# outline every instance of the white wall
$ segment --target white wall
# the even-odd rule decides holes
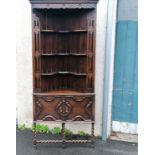
[[[30,4],[28,0],[18,0],[17,5],[18,3],[17,10],[17,19],[16,17],[17,25],[17,31],[16,29],[17,35],[17,50],[16,57],[17,55],[16,61],[17,81],[16,80],[17,88],[17,94],[16,98],[17,102],[17,116],[18,122],[19,124],[24,123],[28,124],[30,126],[32,122],[32,53],[31,26],[31,8]]]
[[[30,4],[28,0],[18,0],[17,13],[17,68],[17,114],[18,124],[20,124],[24,123],[28,126],[32,126],[32,55],[31,24],[31,8]],[[100,0],[97,7],[97,22],[96,53],[96,76],[95,82],[96,104],[96,110],[95,108],[96,113],[95,118],[96,118],[95,129],[95,135],[100,135],[101,137],[102,121],[102,116],[103,94],[103,76],[104,58],[105,38],[106,28],[107,8],[107,4],[108,0]],[[67,127],[74,131],[79,130],[90,131],[90,125],[82,124],[84,125],[78,124],[68,124]],[[58,123],[54,123],[51,127],[61,125]]]

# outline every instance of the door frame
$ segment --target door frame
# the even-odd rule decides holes
[[[114,69],[114,65],[115,47],[115,40],[116,32],[117,14],[117,6],[118,0],[109,0],[108,3],[107,24],[106,35],[105,50],[104,69],[104,90],[103,99],[103,103],[102,126],[102,140],[106,141],[105,140],[110,137],[112,125],[111,126],[112,122],[112,97],[113,87],[113,83],[114,75],[113,77]]]

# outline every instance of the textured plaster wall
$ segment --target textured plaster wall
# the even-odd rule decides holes
[[[30,4],[28,0],[18,0],[17,13],[17,68],[17,116],[18,124],[20,124],[24,123],[28,126],[32,126],[32,46],[31,33],[32,35],[31,28],[31,8]],[[100,0],[97,7],[97,28],[96,37],[97,35],[96,42],[96,77],[95,82],[96,88],[95,86],[96,100],[96,110],[95,108],[96,113],[95,134],[96,135],[101,135],[102,123],[102,116],[103,94],[103,78],[104,56],[105,40],[106,26],[107,8],[107,4],[108,0]],[[67,124],[67,127],[76,132],[78,130],[90,131],[90,125],[86,124]],[[50,127],[56,126],[60,126],[60,124],[58,123],[52,123],[54,124]]]
[[[31,28],[31,7],[28,0],[18,0],[17,5],[18,3],[16,14],[17,12],[16,22],[17,20],[17,31],[16,29],[17,35],[17,49],[16,68],[17,78],[16,82],[17,86],[16,85],[17,90],[17,94],[16,99],[17,97],[17,104],[16,102],[17,108],[17,116],[18,122],[19,124],[24,123],[25,123],[30,126],[32,122],[32,51],[32,46],[31,33],[32,35]]]

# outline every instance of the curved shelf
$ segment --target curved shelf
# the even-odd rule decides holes
[[[42,76],[51,76],[57,74],[69,74],[79,76],[86,76],[88,74],[84,73],[79,73],[66,71],[57,71],[59,72],[47,73],[41,73]]]
[[[44,53],[40,55],[44,56],[87,56],[87,54],[81,53]]]
[[[88,31],[86,30],[57,30],[59,31],[53,30],[47,30],[44,29],[40,30],[40,32],[49,33],[58,33],[62,34],[75,33],[83,33]]]

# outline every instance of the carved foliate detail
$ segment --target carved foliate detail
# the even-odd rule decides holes
[[[87,60],[87,66],[90,66],[87,69],[87,90],[91,92],[94,88],[93,87],[93,81],[94,65],[93,67],[94,61],[94,57],[93,57],[95,50],[94,40],[95,36],[95,18],[93,14],[88,18],[88,25],[87,23],[88,27],[87,42],[87,55],[88,53]]]
[[[35,117],[38,117],[41,113],[43,111],[43,107],[41,103],[38,99],[36,99],[35,104]]]
[[[93,115],[92,114],[92,110],[93,102],[91,101],[89,101],[85,108],[86,111],[89,116]]]
[[[34,14],[33,15],[33,53],[34,57],[33,62],[34,66],[35,76],[34,75],[35,79],[34,88],[36,92],[40,92],[41,90],[41,61],[40,52],[41,48],[40,45],[41,47],[40,40],[40,21],[38,17]]]
[[[87,99],[89,97],[87,96],[75,96],[77,97],[73,96],[66,96],[66,98],[71,99],[76,102],[81,102]]]
[[[45,96],[41,98],[47,102],[51,102],[55,100],[57,98],[53,96]]]
[[[56,118],[53,116],[51,115],[47,115],[43,117],[42,120],[45,121],[56,121]]]
[[[71,121],[85,121],[86,120],[83,116],[79,115],[77,115],[71,119],[73,120]]]
[[[70,104],[68,103],[70,102],[68,102],[63,99],[64,100],[60,101],[56,108],[57,112],[62,116],[68,116],[70,113],[72,108]]]

